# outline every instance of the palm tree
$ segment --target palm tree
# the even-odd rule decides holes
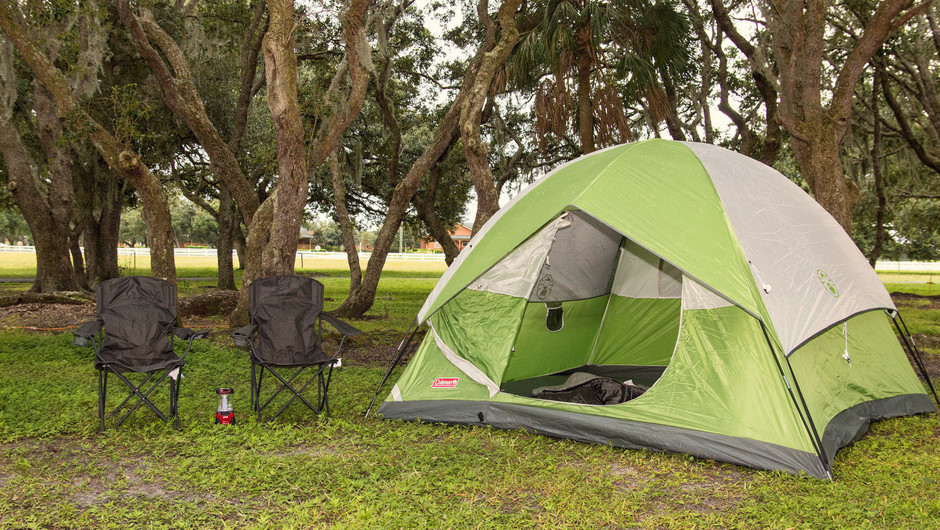
[[[630,134],[625,102],[645,99],[652,119],[659,122],[665,114],[666,99],[661,80],[682,78],[690,74],[692,69],[687,42],[690,33],[686,19],[671,1],[629,0],[610,2],[599,0],[547,0],[534,28],[517,48],[509,73],[510,79],[521,88],[534,86],[536,126],[540,147],[544,147],[545,135],[550,133],[564,138],[575,125],[582,153],[590,153],[600,146],[629,140]]]

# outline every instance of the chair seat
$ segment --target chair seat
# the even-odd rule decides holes
[[[283,368],[298,368],[316,366],[328,363],[334,359],[323,358],[315,361],[297,364],[287,364],[275,362],[262,361],[255,359],[253,359],[254,364],[261,366],[265,366]]]
[[[330,360],[324,353],[319,344],[317,344],[305,351],[299,351],[290,345],[274,352],[268,352],[263,348],[264,344],[262,343],[260,348],[255,349],[251,355],[252,360],[255,364],[267,366],[288,367],[295,367],[310,366],[324,363]]]
[[[103,351],[95,363],[95,369],[101,370],[107,368],[115,372],[122,373],[150,373],[164,371],[183,366],[186,361],[173,354],[175,358],[143,364],[137,362],[131,363],[126,362],[122,359],[114,357],[111,358]]]

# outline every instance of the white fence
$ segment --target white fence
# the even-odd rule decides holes
[[[881,272],[912,272],[935,273],[940,273],[940,262],[927,262],[905,261],[879,261],[876,262],[875,270]]]
[[[435,262],[444,261],[444,253],[389,253],[387,259],[391,261],[422,261]],[[348,260],[345,252],[331,252],[307,250],[298,250],[296,259]],[[174,248],[174,256],[209,257],[216,257],[217,253],[216,249],[208,248]],[[145,247],[128,248],[124,247],[118,247],[118,254],[132,256],[150,256],[150,249]],[[22,246],[0,245],[0,252],[29,253],[35,253],[35,246]],[[360,260],[368,260],[372,253],[368,252],[358,252]]]
[[[875,269],[880,272],[907,272],[940,273],[940,262],[896,261],[877,261]],[[408,261],[424,261],[435,262],[444,260],[444,255],[440,253],[389,253],[387,259],[393,261],[397,260]],[[305,250],[298,250],[297,259],[308,259],[347,260],[347,255],[342,252],[332,252]],[[175,248],[174,252],[176,256],[211,257],[216,257],[216,250],[209,248]],[[150,255],[150,249],[145,247],[135,248],[119,247],[118,255]],[[36,249],[32,246],[22,246],[0,245],[0,252],[11,252],[34,253]],[[372,253],[367,252],[360,252],[358,257],[362,260],[368,260]]]

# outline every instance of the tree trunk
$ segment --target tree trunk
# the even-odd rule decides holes
[[[248,231],[245,256],[246,262],[242,291],[246,291],[251,281],[263,276],[293,273],[303,211],[308,197],[308,167],[317,167],[325,161],[362,108],[368,87],[371,56],[363,25],[370,0],[352,0],[343,17],[343,33],[345,45],[344,61],[338,69],[325,100],[334,102],[332,117],[322,122],[309,154],[305,147],[304,130],[298,103],[296,57],[294,50],[294,5],[292,0],[268,0],[269,23],[262,44],[265,62],[268,103],[274,125],[277,148],[278,178],[274,193],[261,206],[255,216],[266,210],[262,220],[253,219]],[[240,294],[238,304],[230,319],[234,326],[247,321],[247,294]],[[349,94],[341,94],[340,87],[348,75]]]
[[[793,152],[802,174],[817,202],[830,213],[849,235],[851,235],[853,210],[860,196],[860,191],[857,185],[844,175],[839,157],[840,139],[831,135],[831,128],[822,126],[816,129],[809,143],[796,139],[792,141]]]
[[[591,77],[593,62],[592,32],[589,26],[581,26],[576,29],[577,59],[578,127],[582,154],[587,154],[595,151],[593,104],[591,98]]]
[[[388,214],[376,238],[362,282],[357,289],[351,289],[348,296],[334,312],[337,316],[360,317],[372,307],[381,272],[404,216],[405,211],[424,176],[446,151],[453,139],[457,134],[457,123],[464,96],[462,91],[455,99],[440,125],[431,143],[410,168],[408,173],[396,187],[387,206]]]
[[[740,149],[743,153],[756,158],[768,165],[774,165],[781,145],[781,131],[777,116],[778,96],[774,80],[773,69],[768,65],[762,48],[758,48],[748,39],[738,32],[727,10],[720,0],[710,0],[716,23],[721,31],[713,45],[701,25],[696,25],[700,38],[719,59],[718,80],[721,92],[720,110],[732,119],[742,139]],[[763,137],[759,139],[751,123],[732,108],[729,99],[730,87],[728,81],[728,59],[722,44],[722,35],[727,35],[737,48],[747,57],[752,76],[766,110]],[[692,2],[686,1],[686,5],[697,11]]]
[[[858,187],[843,174],[839,158],[839,148],[851,121],[856,85],[870,60],[887,39],[909,20],[929,7],[929,1],[915,6],[913,0],[888,0],[880,2],[851,49],[841,59],[832,88],[823,84],[834,75],[823,67],[823,59],[827,52],[827,27],[829,3],[819,0],[783,0],[767,8],[768,29],[773,36],[772,47],[775,63],[779,69],[780,120],[792,137],[793,151],[800,170],[816,199],[843,227],[850,235],[853,209],[860,195]],[[829,104],[822,104],[824,93]]]
[[[120,276],[117,250],[124,192],[126,181],[119,181],[101,164],[100,157],[94,154],[95,161],[90,164],[92,169],[78,174],[82,179],[76,189],[81,191],[77,197],[78,209],[83,212],[85,229],[83,233],[86,267],[86,276],[89,286],[93,287],[104,281]]]
[[[418,216],[424,223],[433,238],[440,244],[445,257],[446,264],[450,266],[460,253],[449,232],[437,216],[435,208],[435,202],[437,195],[437,189],[442,171],[440,165],[436,165],[431,169],[426,192],[422,200],[415,196],[413,203]]]
[[[138,154],[123,150],[120,157],[121,169],[131,182],[136,182],[135,188],[142,199],[142,217],[147,227],[152,275],[176,284],[176,275],[174,251],[174,239],[168,200],[161,183],[139,159]]]
[[[376,99],[382,114],[386,132],[389,155],[387,167],[387,182],[390,187],[396,186],[399,180],[399,169],[402,141],[401,130],[392,101],[387,92],[391,69],[392,59],[388,36],[391,29],[403,11],[403,5],[395,2],[389,2],[385,9],[383,20],[376,24],[376,54],[380,60],[376,82]]]
[[[237,226],[237,209],[231,195],[223,185],[220,190],[220,201],[218,213],[219,236],[217,242],[218,282],[217,287],[221,290],[236,290],[233,262],[233,250],[234,232]]]
[[[499,210],[499,197],[487,155],[487,147],[482,137],[481,126],[483,108],[489,95],[491,85],[496,72],[505,62],[520,37],[514,16],[522,0],[503,0],[497,15],[501,32],[499,40],[484,56],[477,74],[469,91],[460,116],[460,132],[466,159],[477,196],[477,208],[473,229],[478,231],[491,216]],[[482,12],[489,33],[495,34],[495,26],[487,13]]]
[[[297,77],[296,56],[294,52],[294,0],[268,0],[269,28],[263,39],[263,49],[268,92],[268,105],[274,125],[278,166],[277,194],[273,199],[272,219],[268,241],[261,255],[261,271],[263,276],[292,274],[303,212],[308,196],[307,159],[304,141],[304,131],[297,94]]]
[[[74,200],[71,155],[67,142],[64,141],[62,128],[51,95],[38,83],[33,82],[34,104],[40,143],[47,160],[48,188],[46,203],[49,209],[48,217],[51,224],[45,228],[43,238],[49,246],[46,252],[40,253],[37,237],[37,278],[32,290],[38,292],[50,292],[49,289],[77,291],[68,243],[69,231]],[[44,269],[44,273],[40,275],[39,268]],[[47,262],[44,267],[41,262]]]
[[[186,123],[210,158],[213,170],[231,193],[248,224],[259,205],[258,196],[249,184],[233,152],[218,132],[206,112],[202,98],[197,89],[186,58],[174,40],[156,23],[151,12],[145,9],[139,18],[133,14],[128,0],[118,0],[117,7],[121,21],[130,33],[132,43],[151,68],[161,86],[167,106]],[[150,45],[151,40],[161,49],[163,57]]]
[[[11,193],[30,229],[36,249],[37,270],[35,279],[30,291],[46,293],[65,290],[72,291],[77,290],[72,268],[68,239],[68,229],[71,216],[72,198],[72,185],[68,154],[65,146],[57,143],[62,133],[54,113],[50,121],[51,102],[38,85],[34,91],[36,120],[41,144],[46,155],[46,171],[48,182],[48,193],[43,193],[37,166],[31,159],[12,120],[12,110],[0,106],[0,150],[7,168],[7,174]]]
[[[234,288],[234,276],[231,270],[231,249],[240,229],[236,220],[226,218],[224,231],[221,217],[236,211],[242,215],[246,229],[258,228],[273,231],[258,241],[264,240],[268,248],[256,259],[240,251],[239,268],[253,261],[266,270],[255,270],[243,278],[243,286],[260,275],[287,274],[293,272],[293,264],[300,219],[298,214],[306,200],[306,163],[302,140],[303,128],[296,102],[296,60],[293,53],[293,4],[289,1],[270,2],[271,20],[276,22],[275,37],[268,34],[268,24],[262,24],[264,4],[257,5],[242,41],[240,61],[240,85],[235,114],[233,136],[225,143],[208,116],[193,79],[188,61],[174,40],[158,25],[149,11],[143,10],[139,17],[134,15],[128,1],[122,0],[117,3],[121,20],[130,33],[135,47],[148,63],[160,84],[168,107],[187,124],[209,156],[213,169],[223,183],[223,193],[231,196],[238,208],[226,213],[220,212],[220,288]],[[253,224],[253,218],[260,205],[258,197],[242,170],[235,156],[245,132],[259,50],[263,45],[269,60],[277,63],[269,65],[271,74],[279,79],[273,86],[269,75],[269,105],[275,120],[280,176],[277,186],[287,188],[279,194],[280,201],[274,203],[274,226]],[[150,45],[152,41],[161,50],[162,56]],[[290,230],[295,223],[298,230]]]
[[[81,235],[82,231],[73,231],[69,237],[69,249],[72,259],[73,277],[77,287],[81,290],[86,291],[91,290],[87,280],[84,258],[79,239]]]
[[[336,218],[341,230],[346,254],[350,270],[350,291],[358,288],[362,281],[361,267],[355,242],[355,229],[347,211],[346,198],[346,189],[338,157],[338,149],[333,152],[328,161],[331,175],[332,186],[334,194],[334,202],[336,214]]]
[[[62,234],[61,226],[48,226],[37,231],[33,231],[33,238],[36,250],[37,268],[36,277],[30,291],[34,292],[49,293],[59,291],[77,291],[78,287],[74,277],[67,235]]]
[[[458,132],[458,126],[460,115],[485,55],[491,48],[485,44],[480,47],[468,66],[460,90],[454,99],[444,118],[438,127],[430,144],[412,165],[405,177],[397,185],[387,206],[388,213],[375,241],[362,283],[358,289],[350,290],[349,295],[333,313],[338,315],[355,318],[364,315],[373,305],[378,282],[388,254],[395,240],[399,228],[404,218],[404,214],[423,178],[448,150]]]
[[[252,225],[248,228],[244,246],[244,271],[242,277],[242,287],[239,291],[239,297],[236,307],[230,317],[229,322],[232,327],[239,327],[247,324],[249,319],[248,304],[249,285],[255,280],[263,277],[261,260],[263,251],[268,242],[273,211],[274,200],[279,192],[276,188],[274,193],[262,203],[252,219]]]
[[[678,110],[678,99],[676,87],[672,81],[665,72],[661,71],[660,75],[663,80],[664,89],[668,103],[668,111],[666,112],[665,119],[667,129],[674,140],[681,141],[686,141],[687,137],[682,129],[682,125]]]
[[[246,239],[242,230],[238,223],[235,223],[233,227],[233,242],[238,262],[237,270],[245,270],[245,257]]]

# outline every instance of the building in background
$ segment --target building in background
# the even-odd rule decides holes
[[[453,230],[449,231],[450,235],[458,249],[461,250],[469,243],[472,235],[472,231],[464,225],[458,223]],[[429,235],[427,235],[421,239],[420,246],[421,249],[442,250],[441,245]]]

